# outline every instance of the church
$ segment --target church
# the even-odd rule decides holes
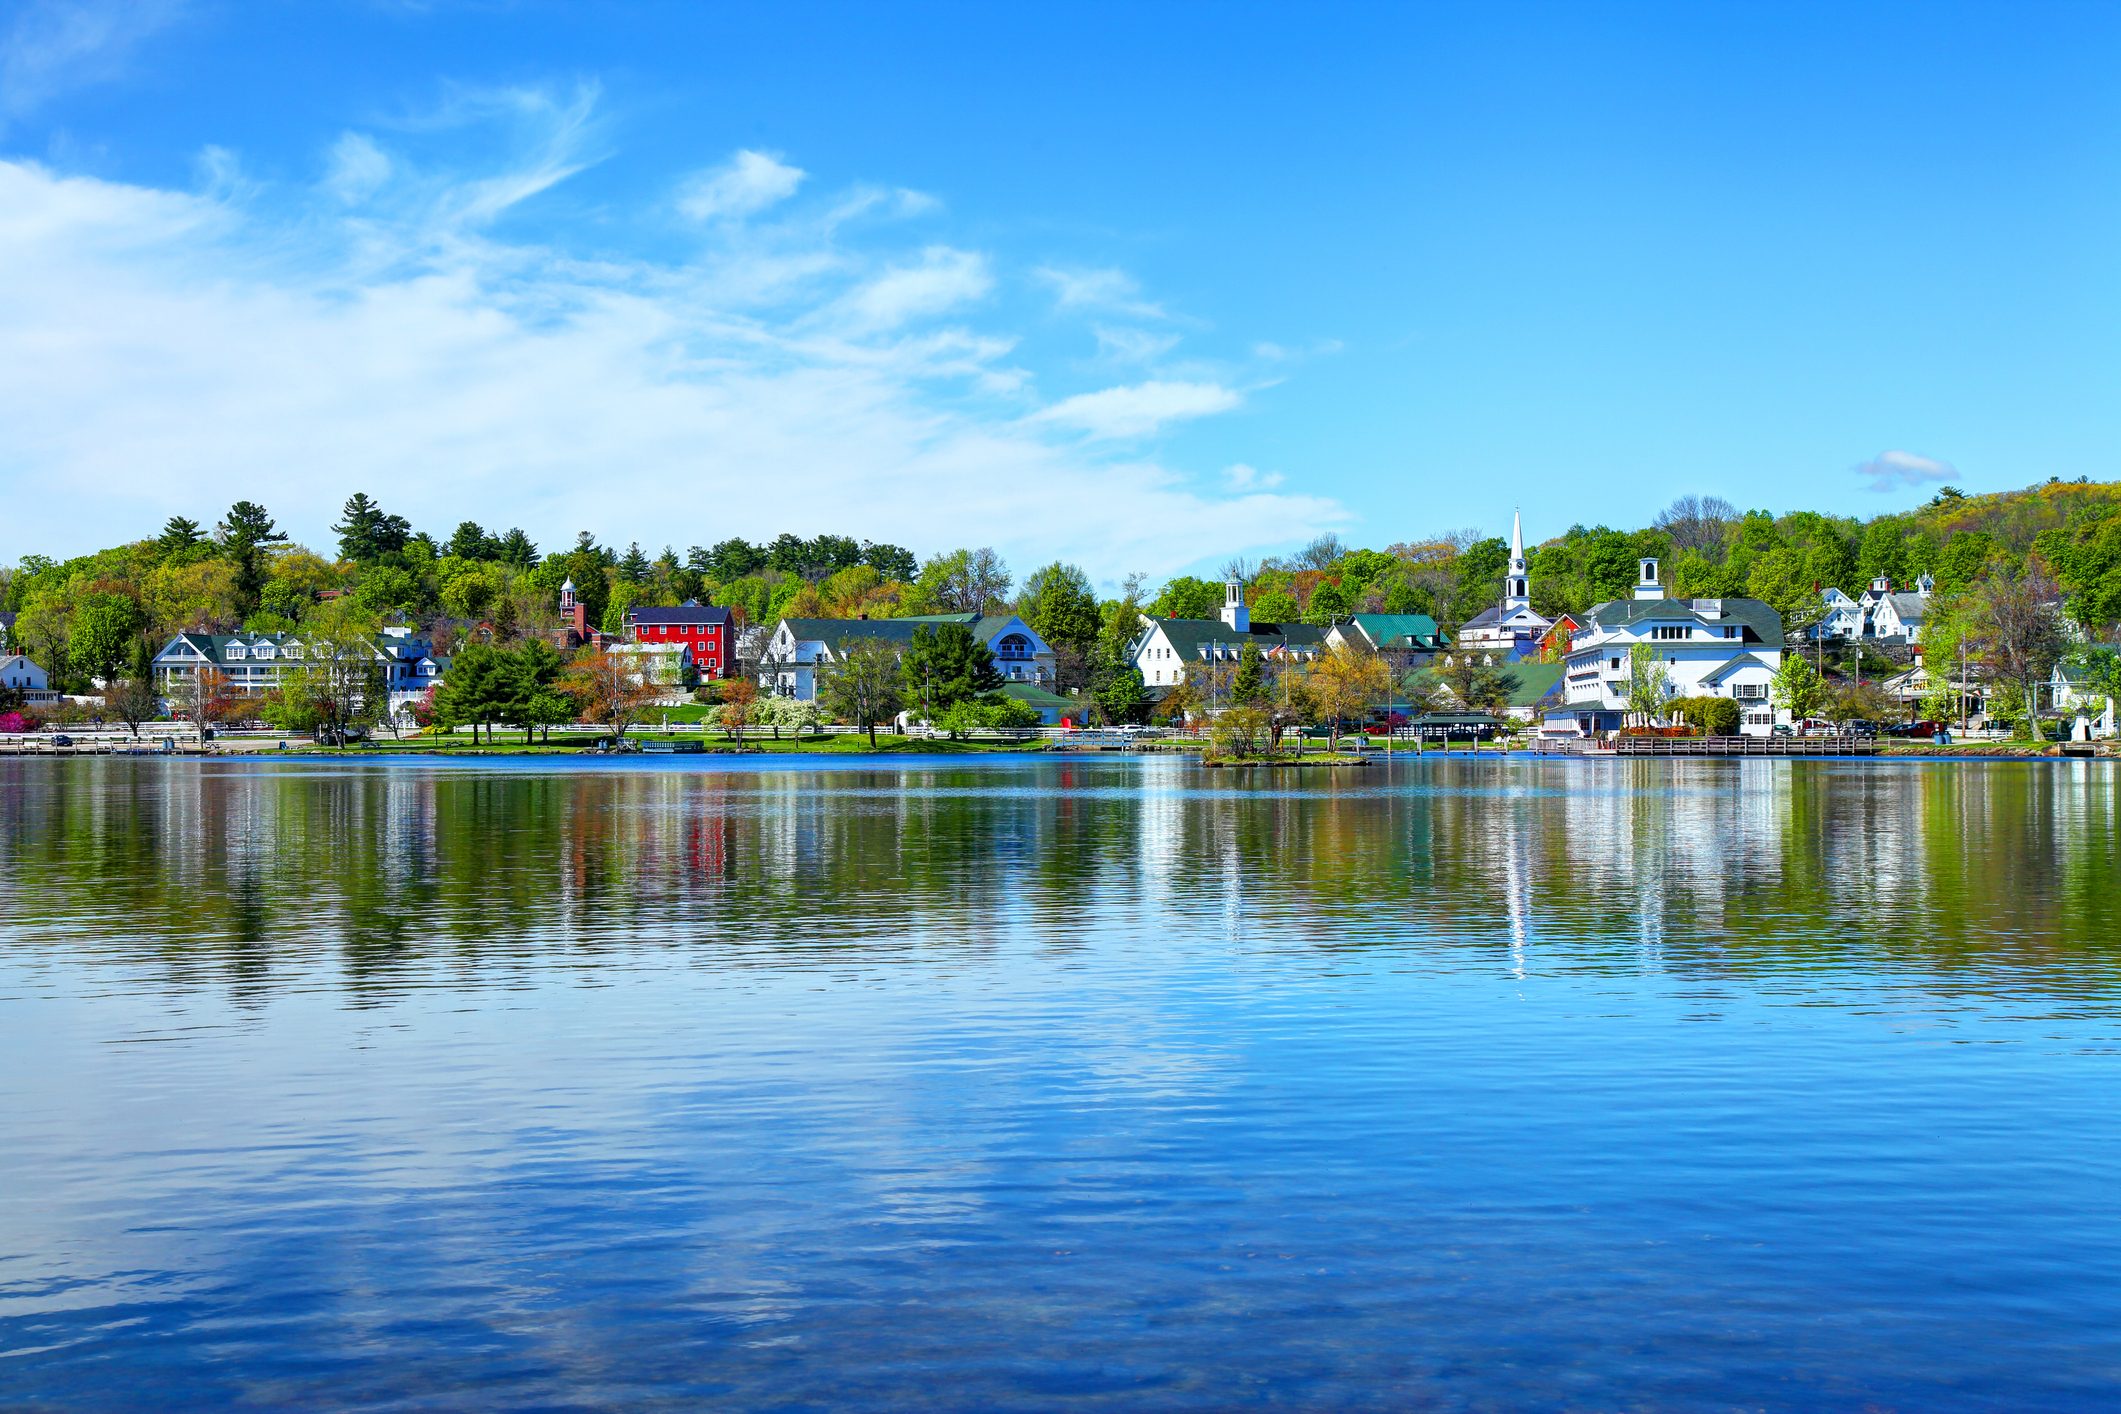
[[[1553,627],[1553,621],[1537,613],[1531,606],[1528,563],[1522,538],[1521,515],[1514,513],[1510,557],[1501,604],[1485,610],[1462,625],[1454,639],[1455,647],[1506,652],[1518,648],[1522,657],[1536,654],[1539,643]]]

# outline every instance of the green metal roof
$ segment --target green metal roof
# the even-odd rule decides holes
[[[1442,646],[1443,641],[1439,626],[1432,616],[1420,614],[1357,613],[1349,619],[1376,648],[1400,647],[1429,648]]]
[[[1036,684],[1017,682],[1008,682],[1000,690],[1002,695],[1036,708],[1072,711],[1082,706],[1080,700],[1062,696]]]

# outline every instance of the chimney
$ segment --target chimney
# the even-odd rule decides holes
[[[1243,600],[1243,587],[1241,581],[1233,577],[1226,581],[1225,603],[1221,611],[1220,620],[1233,631],[1241,633],[1249,632],[1249,611]]]

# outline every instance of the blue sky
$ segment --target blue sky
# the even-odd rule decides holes
[[[932,548],[993,542],[1020,568],[1061,555],[1106,580],[1285,549],[1324,529],[1376,546],[1467,526],[1498,533],[1521,503],[1534,539],[1577,521],[1640,524],[1678,493],[1868,514],[1924,500],[1943,479],[1971,490],[2120,472],[2121,10],[2100,6],[1126,6],[27,3],[0,23],[0,557],[81,549],[249,495],[313,543],[355,488],[441,532],[467,516],[559,544],[580,528],[650,547],[831,529]]]

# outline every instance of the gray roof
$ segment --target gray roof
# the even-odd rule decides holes
[[[1924,618],[1929,601],[1926,596],[1916,593],[1894,593],[1889,596],[1895,612],[1903,622],[1919,622]]]
[[[1610,630],[1653,620],[1669,622],[1691,622],[1715,630],[1734,623],[1744,627],[1743,643],[1780,649],[1784,641],[1781,616],[1772,606],[1755,599],[1689,600],[1667,598],[1659,599],[1606,601],[1587,611],[1583,628]],[[1720,617],[1710,617],[1707,609],[1720,604]]]

